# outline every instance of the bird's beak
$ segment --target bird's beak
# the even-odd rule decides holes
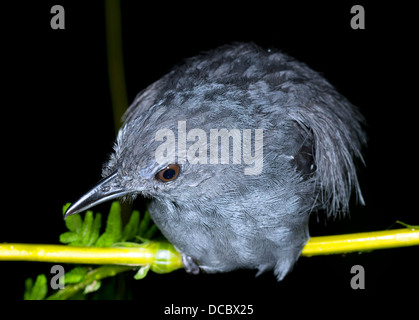
[[[109,200],[121,197],[131,192],[121,186],[118,180],[117,173],[114,173],[109,176],[103,179],[93,188],[67,209],[65,213],[64,218],[66,218],[71,215],[76,214],[83,211],[88,209],[96,205]]]

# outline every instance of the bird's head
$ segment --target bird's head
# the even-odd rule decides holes
[[[178,152],[181,147],[178,142],[186,132],[182,133],[178,125],[186,122],[182,115],[176,114],[168,106],[154,106],[138,117],[127,122],[119,131],[113,152],[108,162],[104,165],[102,175],[103,179],[76,202],[69,207],[65,216],[76,214],[96,205],[109,200],[118,198],[133,199],[139,195],[149,198],[167,198],[173,201],[181,201],[189,197],[194,197],[193,192],[195,186],[212,177],[214,173],[182,160]],[[185,146],[190,146],[190,141]]]

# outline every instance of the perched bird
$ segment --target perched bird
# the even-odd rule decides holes
[[[346,213],[351,192],[354,188],[359,201],[363,203],[354,162],[356,158],[362,159],[360,150],[366,139],[362,128],[363,118],[356,108],[320,75],[306,65],[279,51],[263,49],[252,43],[236,43],[223,46],[188,59],[139,93],[124,116],[125,123],[119,131],[113,153],[103,169],[103,180],[67,209],[66,216],[80,212],[107,200],[117,198],[134,198],[139,195],[152,198],[149,210],[151,217],[163,234],[182,254],[185,269],[189,272],[227,272],[238,268],[258,269],[258,274],[271,269],[280,281],[292,268],[309,238],[308,221],[311,213],[322,210],[330,217]]]

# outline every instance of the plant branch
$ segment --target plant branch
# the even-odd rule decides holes
[[[128,105],[123,62],[122,37],[122,31],[120,1],[116,0],[105,0],[105,7],[106,29],[106,37],[109,79],[111,97],[115,131],[117,133],[121,124],[121,119]]]
[[[148,243],[134,247],[119,248],[115,247],[106,248],[88,247],[74,247],[62,245],[28,244],[0,244],[0,260],[19,261],[32,261],[85,264],[110,264],[134,266],[150,265],[152,270],[159,273],[171,272],[182,267],[181,256],[170,243],[152,241]],[[315,237],[311,238],[302,251],[303,256],[338,254],[353,252],[358,252],[419,245],[419,230],[408,228],[391,230],[328,236]]]
[[[67,284],[64,289],[59,290],[54,293],[45,300],[65,300],[70,298],[80,291],[84,289],[89,285],[90,285],[96,281],[99,281],[105,278],[115,276],[115,275],[132,269],[132,267],[124,266],[117,266],[105,265],[88,272],[84,279],[80,282],[75,284]]]
[[[303,256],[325,255],[336,254],[341,254],[353,252],[362,252],[380,249],[385,249],[412,246],[419,245],[419,230],[412,228],[407,228],[403,229],[398,229],[382,231],[358,233],[339,235],[314,237],[309,240],[302,252]]]
[[[167,273],[182,267],[181,256],[172,245],[166,242],[157,242],[153,241],[138,246],[121,248],[113,247],[99,248],[101,247],[74,247],[63,245],[31,244],[23,244],[5,243],[0,245],[0,260],[19,261],[31,261],[61,263],[88,264],[104,264],[123,265],[135,267],[141,266],[150,265],[152,271],[159,273]]]

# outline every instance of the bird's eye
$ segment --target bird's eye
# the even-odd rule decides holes
[[[178,164],[171,164],[156,174],[156,178],[161,181],[163,182],[167,182],[172,181],[177,178],[179,174],[180,168]]]

